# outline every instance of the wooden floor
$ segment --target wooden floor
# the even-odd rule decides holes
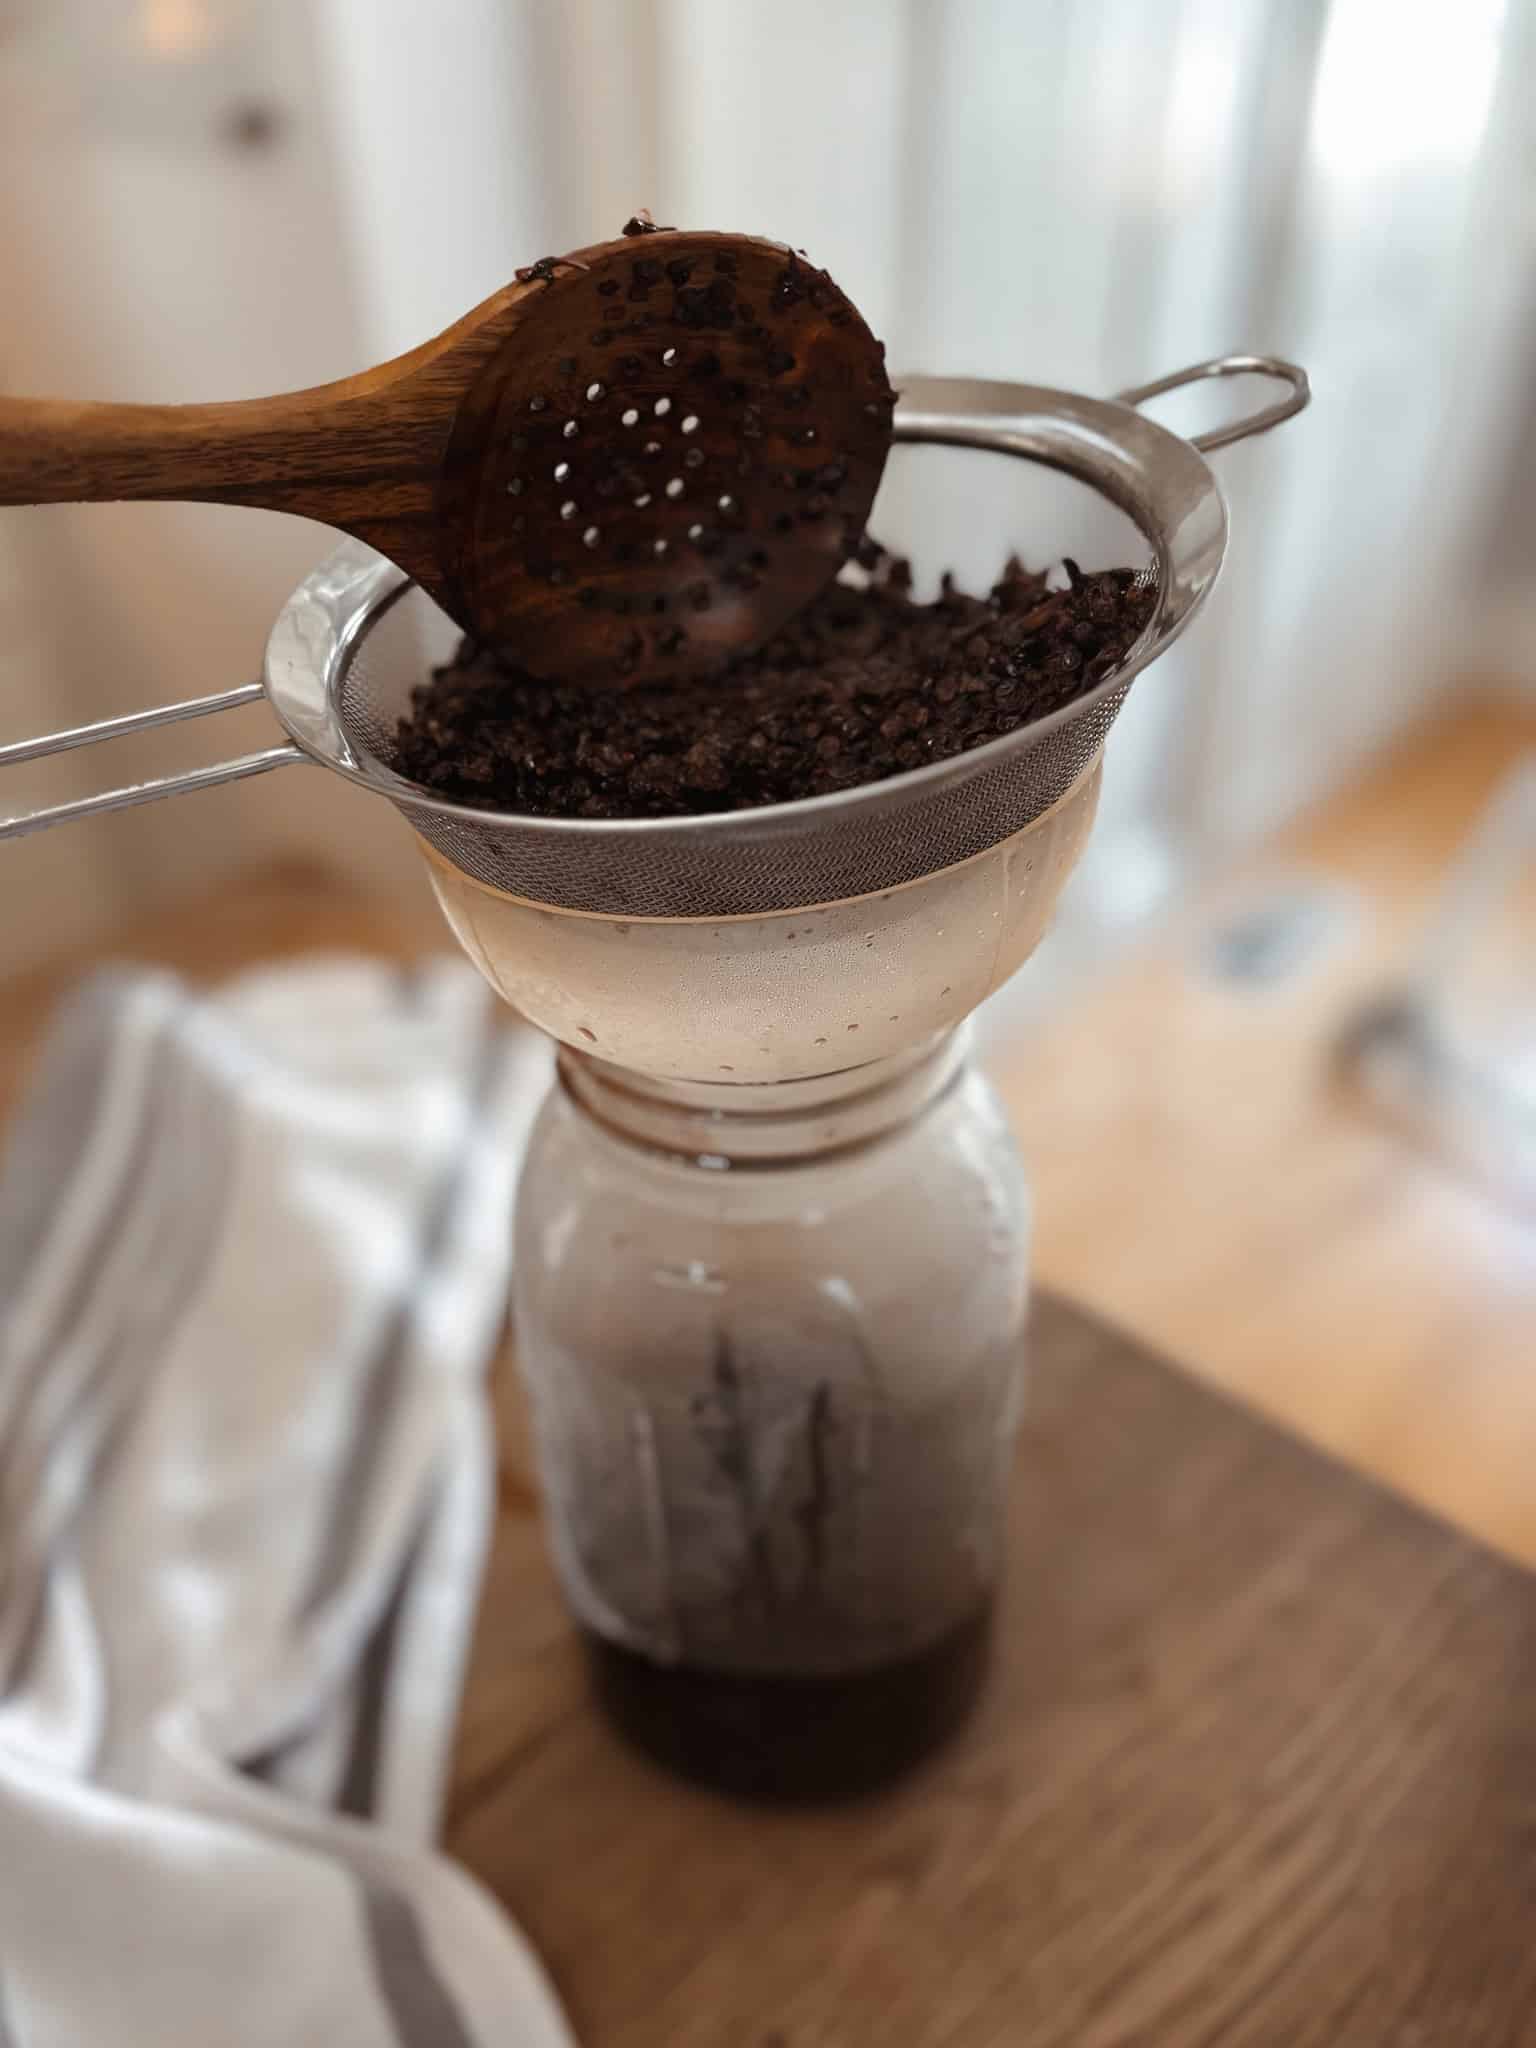
[[[1040,1202],[1037,1266],[1041,1280],[1098,1308],[1178,1362],[1515,1556],[1536,1563],[1536,1223],[1431,1149],[1419,1147],[1342,1085],[1332,1054],[1339,1027],[1410,958],[1447,865],[1502,776],[1536,741],[1536,713],[1485,704],[1413,738],[1363,783],[1301,822],[1271,850],[1052,1023],[1001,1076]],[[1346,886],[1357,921],[1341,943],[1275,990],[1224,987],[1202,970],[1202,944],[1223,916],[1303,872]]]
[[[1367,1113],[1337,1085],[1330,1058],[1336,1028],[1406,958],[1453,852],[1501,776],[1536,739],[1536,714],[1484,705],[1414,739],[1361,785],[1326,806],[1002,1063],[999,1076],[1032,1167],[1039,1203],[1037,1270],[1042,1281],[1099,1309],[1185,1366],[1514,1555],[1536,1563],[1536,1229],[1477,1183]],[[387,913],[308,871],[281,871],[128,933],[118,951],[210,979],[264,957],[341,944],[394,953],[405,945]],[[1274,991],[1233,990],[1201,973],[1200,946],[1217,916],[1301,868],[1355,891],[1359,919],[1348,941]],[[52,1001],[86,962],[73,960],[0,989],[0,1116],[14,1093]]]

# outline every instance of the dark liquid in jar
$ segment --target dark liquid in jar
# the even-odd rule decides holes
[[[631,1743],[658,1762],[692,1781],[742,1798],[775,1803],[829,1802],[860,1797],[892,1783],[943,1744],[966,1718],[985,1674],[991,1615],[986,1607],[931,1647],[899,1662],[846,1676],[758,1677],[679,1666],[664,1666],[588,1632],[586,1639],[598,1699],[610,1720]]]

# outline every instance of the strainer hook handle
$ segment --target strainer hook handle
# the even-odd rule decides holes
[[[308,759],[297,745],[283,744],[222,762],[97,793],[79,799],[0,818],[0,842],[17,839],[52,826],[246,778]],[[49,757],[136,733],[238,707],[264,698],[264,685],[254,681],[217,694],[132,713],[0,747],[0,768]]]
[[[1150,399],[1206,379],[1250,375],[1266,377],[1289,385],[1288,395],[1251,414],[1203,434],[1190,437],[1191,445],[1204,454],[1265,432],[1302,412],[1310,402],[1310,383],[1306,372],[1299,366],[1279,358],[1260,355],[1232,354],[1203,362],[1115,394],[1119,402],[1136,407]]]

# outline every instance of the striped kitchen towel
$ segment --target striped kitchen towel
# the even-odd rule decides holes
[[[514,1166],[545,1081],[545,1052],[456,960],[411,971],[342,959],[260,973],[209,999],[157,974],[106,975],[81,990],[62,1017],[0,1164],[0,2048],[567,2048],[571,2038],[537,1960],[489,1897],[432,1849],[490,1515],[491,1437],[482,1383],[504,1316]]]

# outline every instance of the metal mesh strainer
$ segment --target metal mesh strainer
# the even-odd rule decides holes
[[[854,793],[715,817],[597,823],[514,817],[432,799],[396,776],[387,791],[417,831],[452,865],[490,888],[561,909],[637,918],[723,917],[790,909],[892,888],[979,854],[1020,829],[1065,794],[1095,757],[1129,686],[1119,677],[1039,737],[999,742],[933,771]],[[326,694],[357,777],[376,789],[395,755],[395,730],[439,638],[420,594],[374,575],[374,561],[354,546],[331,560],[326,573],[341,579]],[[281,623],[268,660],[286,665],[291,660]]]
[[[1135,674],[1166,649],[1210,590],[1227,540],[1224,502],[1202,451],[1274,425],[1306,404],[1304,374],[1270,359],[1231,356],[1106,402],[1029,386],[978,380],[905,379],[893,429],[897,443],[943,444],[1015,457],[1020,490],[1035,464],[1076,479],[1132,521],[1158,589],[1156,612],[1124,670],[1070,706],[965,755],[830,797],[717,816],[628,821],[536,819],[483,810],[434,796],[393,772],[394,732],[414,688],[450,645],[454,629],[396,568],[360,543],[348,542],[301,586],[280,615],[268,646],[263,688],[293,744],[239,761],[0,824],[0,838],[74,816],[309,758],[390,799],[443,860],[484,887],[559,910],[638,920],[749,917],[892,890],[987,852],[1047,813],[1092,767]],[[1187,441],[1138,414],[1135,402],[1198,377],[1245,373],[1276,375],[1292,387],[1286,399],[1198,442]],[[258,692],[252,687],[0,751],[0,764],[243,701]]]

